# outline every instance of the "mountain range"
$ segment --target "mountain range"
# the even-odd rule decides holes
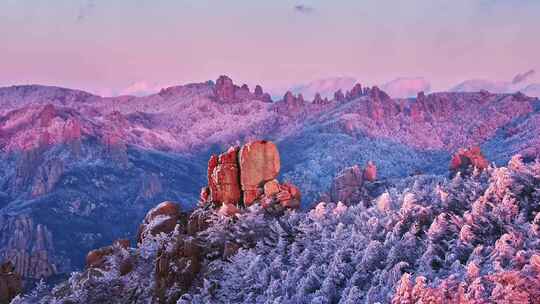
[[[446,175],[452,154],[464,147],[480,146],[488,160],[498,165],[506,164],[514,154],[521,154],[524,159],[535,159],[540,153],[540,101],[523,93],[496,93],[484,89],[465,92],[418,93],[414,98],[393,98],[379,87],[364,87],[345,78],[341,83],[350,87],[322,95],[314,91],[313,96],[289,92],[276,101],[258,85],[252,90],[246,85],[236,85],[229,77],[221,76],[215,81],[170,87],[148,96],[103,97],[77,90],[35,85],[0,87],[0,260],[13,260],[16,271],[27,279],[50,278],[83,268],[85,253],[120,238],[134,239],[136,228],[148,210],[165,200],[178,202],[184,210],[193,209],[198,201],[200,188],[206,184],[208,158],[213,153],[257,139],[274,140],[282,155],[281,179],[298,185],[302,193],[302,208],[309,208],[328,192],[333,179],[342,169],[356,164],[375,163],[381,180],[394,181],[421,174]],[[416,88],[430,88],[422,81],[413,81]],[[394,83],[385,87],[391,89],[400,86]]]

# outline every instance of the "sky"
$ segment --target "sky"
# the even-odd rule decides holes
[[[401,77],[423,77],[429,80],[435,90],[444,90],[466,79],[485,79],[510,81],[520,74],[540,69],[540,0],[314,0],[308,1],[196,0],[0,0],[0,86],[19,84],[41,84],[77,88],[104,95],[114,95],[139,91],[151,91],[161,87],[215,79],[224,73],[239,83],[260,84],[267,90],[276,91],[321,78],[340,76],[354,77],[364,84],[375,85]],[[531,73],[526,81],[540,81],[539,73]]]

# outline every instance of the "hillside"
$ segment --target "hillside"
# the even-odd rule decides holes
[[[259,86],[252,90],[246,86],[235,85],[229,77],[222,76],[217,81],[166,88],[156,94],[144,97],[126,96],[106,98],[75,90],[34,85],[0,88],[0,187],[0,260],[13,260],[18,272],[27,278],[47,277],[80,269],[87,251],[108,244],[119,238],[134,239],[134,229],[149,209],[165,200],[180,202],[184,211],[195,208],[200,189],[205,183],[207,160],[211,153],[258,138],[274,140],[283,156],[281,178],[298,186],[303,194],[302,206],[307,209],[329,190],[332,179],[343,168],[372,161],[376,164],[381,179],[390,181],[417,174],[446,175],[451,155],[460,148],[479,145],[490,161],[503,166],[514,154],[521,153],[525,159],[534,159],[538,154],[539,100],[520,94],[493,94],[488,92],[419,94],[417,98],[393,99],[377,87],[367,88],[356,85],[346,92],[337,91],[332,99],[315,97],[311,102],[289,92],[276,102]]]
[[[29,295],[15,299],[13,303],[266,303],[436,303],[534,303],[539,296],[540,256],[538,237],[540,230],[540,167],[538,161],[527,163],[519,156],[513,157],[506,167],[485,167],[484,161],[461,167],[453,179],[423,174],[393,182],[378,181],[372,169],[365,169],[357,184],[350,183],[356,168],[346,169],[334,182],[332,189],[345,190],[342,185],[363,194],[359,197],[352,195],[341,196],[344,202],[331,200],[319,203],[311,210],[297,210],[282,199],[292,186],[280,187],[275,198],[269,188],[279,170],[279,155],[264,141],[248,144],[238,149],[230,149],[208,164],[210,197],[201,194],[201,204],[192,212],[183,212],[179,206],[169,202],[161,203],[148,213],[139,229],[137,245],[131,247],[128,240],[119,240],[108,246],[88,253],[86,270],[71,275],[70,279],[50,290],[41,284]],[[248,205],[246,199],[239,199],[227,176],[238,170],[233,157],[239,152],[240,176],[253,176],[243,171],[263,167],[264,194]],[[249,179],[242,178],[242,190]]]

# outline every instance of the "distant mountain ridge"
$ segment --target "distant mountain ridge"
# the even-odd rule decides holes
[[[275,102],[260,86],[251,89],[245,85],[236,85],[229,77],[223,76],[216,81],[170,87],[148,96],[102,97],[81,91],[62,88],[31,85],[0,88],[0,149],[1,153],[0,196],[0,259],[17,260],[18,271],[29,278],[67,272],[80,267],[83,255],[90,249],[107,244],[118,237],[133,237],[131,233],[149,208],[164,200],[179,201],[187,210],[197,202],[198,190],[205,182],[206,162],[210,153],[257,138],[272,139],[287,158],[282,159],[282,179],[298,185],[302,191],[304,207],[311,205],[320,193],[327,190],[334,175],[345,167],[374,160],[382,178],[397,178],[421,172],[445,174],[451,153],[462,147],[481,145],[489,161],[504,163],[516,152],[532,159],[540,154],[540,101],[520,93],[498,94],[485,91],[468,93],[448,92],[429,94],[419,93],[415,99],[393,99],[382,89],[355,84],[346,90],[339,90],[326,98],[316,94],[312,100],[291,92]]]

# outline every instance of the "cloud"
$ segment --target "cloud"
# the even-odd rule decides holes
[[[512,83],[513,84],[517,84],[525,81],[529,78],[535,74],[535,70],[533,69],[530,70],[524,73],[518,74],[513,78]]]
[[[294,6],[294,11],[298,13],[305,14],[309,14],[313,13],[315,9],[313,7],[302,4],[299,4]]]
[[[123,89],[118,92],[117,95],[125,95],[144,96],[152,94],[159,92],[163,88],[168,86],[165,85],[147,81],[143,80],[141,81],[135,82]]]
[[[419,92],[423,92],[428,93],[431,91],[431,85],[429,81],[422,77],[401,77],[393,80],[387,83],[382,85],[382,89],[388,94],[392,97],[397,98],[403,98],[416,97]]]
[[[95,0],[85,0],[81,5],[79,8],[79,11],[77,16],[76,19],[77,22],[81,22],[85,20],[92,12],[95,8],[96,4]]]

